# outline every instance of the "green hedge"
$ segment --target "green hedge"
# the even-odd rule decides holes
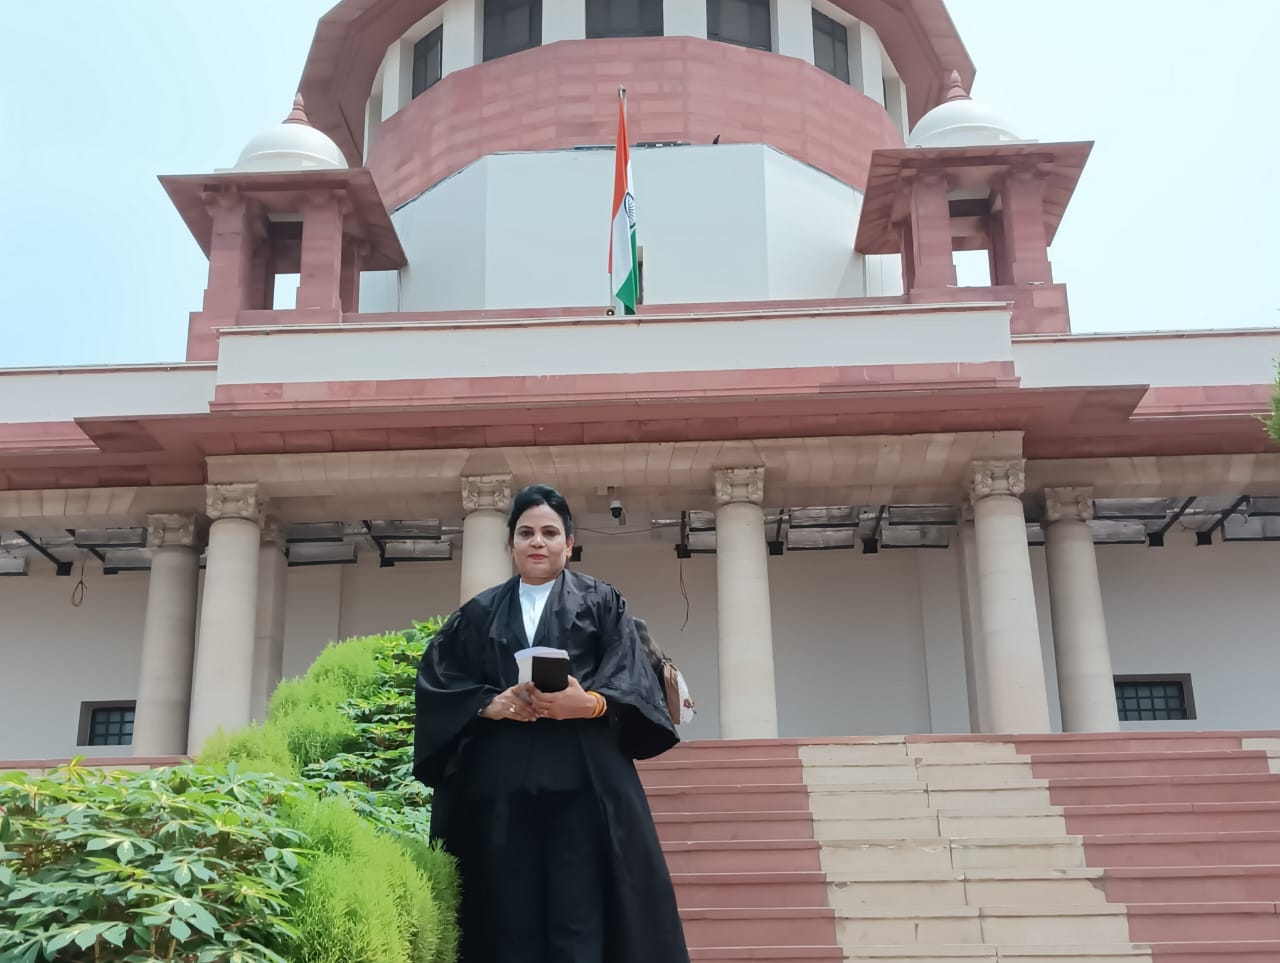
[[[1269,434],[1275,441],[1280,441],[1280,362],[1278,362],[1276,387],[1271,402],[1271,413],[1266,423]]]
[[[413,687],[417,661],[440,623],[432,621],[402,632],[330,645],[303,678],[286,681],[275,691],[265,725],[213,737],[194,765],[142,773],[107,773],[73,764],[45,778],[10,773],[0,784],[0,963],[188,961],[192,963],[450,963],[456,959],[458,883],[451,858],[427,843],[429,793],[411,778]]]

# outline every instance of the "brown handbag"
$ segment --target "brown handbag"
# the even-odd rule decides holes
[[[667,657],[652,639],[645,621],[641,619],[634,619],[635,625],[648,657],[656,673],[663,692],[666,707],[674,725],[690,722],[696,711],[695,703],[685,680],[677,665]]]

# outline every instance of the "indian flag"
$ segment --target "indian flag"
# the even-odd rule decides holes
[[[635,315],[638,298],[638,280],[635,201],[627,133],[625,90],[620,89],[614,187],[612,211],[612,229],[609,262],[609,270],[614,313],[622,315]]]

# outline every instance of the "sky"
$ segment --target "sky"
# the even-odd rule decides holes
[[[11,5],[0,41],[0,368],[181,361],[189,312],[199,309],[208,265],[156,179],[159,174],[197,173],[231,165],[248,137],[283,119],[289,110],[316,22],[333,0],[181,0],[48,0]],[[1003,113],[1020,135],[1044,141],[1092,140],[1096,144],[1050,253],[1056,280],[1067,283],[1074,328],[1083,332],[1280,326],[1280,187],[1275,174],[1280,140],[1276,94],[1280,79],[1271,54],[1280,31],[1280,2],[1273,0],[946,0],[978,72],[973,94]]]

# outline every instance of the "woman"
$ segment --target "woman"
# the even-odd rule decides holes
[[[566,500],[551,487],[534,485],[516,495],[508,521],[509,545],[519,576],[474,597],[453,614],[427,648],[418,673],[414,776],[433,789],[432,832],[458,860],[462,883],[462,963],[689,963],[671,881],[633,759],[654,757],[678,742],[656,677],[622,598],[610,585],[565,569],[573,544],[573,521]],[[515,652],[532,644],[568,650],[571,676],[564,691],[546,694],[518,681]]]

